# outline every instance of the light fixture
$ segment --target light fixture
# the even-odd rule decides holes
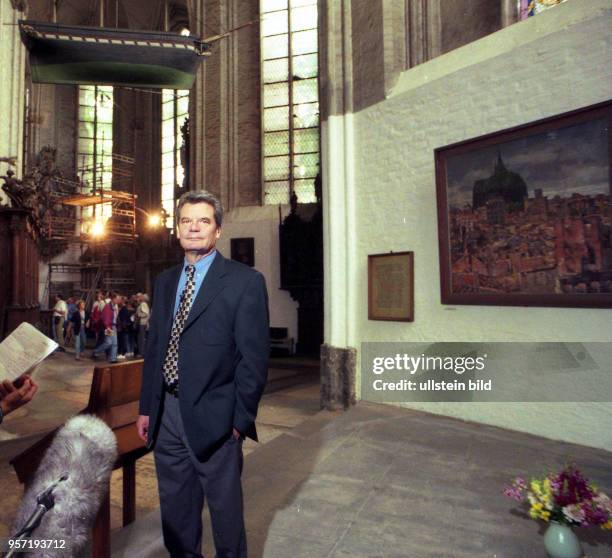
[[[191,33],[189,29],[187,28],[182,28],[180,32],[180,35],[183,36],[189,36]]]
[[[92,236],[99,237],[103,236],[105,231],[104,224],[105,223],[99,220],[96,220],[92,222],[90,232]]]
[[[143,215],[146,219],[146,223],[150,229],[157,229],[166,226],[167,212],[163,207],[153,212],[148,211],[139,207],[136,207],[136,210]]]
[[[161,218],[159,214],[151,214],[150,213],[148,222],[150,227],[155,228],[159,227],[161,223]]]

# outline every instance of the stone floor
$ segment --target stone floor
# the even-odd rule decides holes
[[[270,389],[263,399],[259,420],[262,444],[245,444],[244,486],[250,557],[281,558],[545,558],[542,542],[544,526],[531,520],[500,492],[508,479],[516,475],[537,476],[546,468],[560,466],[570,458],[607,493],[612,495],[612,455],[608,452],[444,417],[363,402],[345,413],[318,412],[318,387],[313,363],[277,363],[271,371]],[[70,370],[68,357],[61,355],[48,360],[40,376],[42,392],[21,415],[7,417],[7,437],[22,430],[31,437],[8,440],[0,444],[2,509],[0,513],[0,536],[6,535],[11,514],[19,503],[20,490],[5,463],[7,458],[37,434],[32,425],[58,419],[59,402],[67,409],[81,408],[86,397],[87,369]],[[113,476],[113,557],[164,557],[152,462],[146,457],[138,464],[137,521],[126,528],[120,528],[119,490],[118,475]],[[612,557],[612,531],[576,529],[588,558]],[[205,556],[212,556],[208,518],[205,511]]]
[[[9,461],[20,452],[31,445],[45,433],[63,424],[66,420],[86,407],[89,395],[94,364],[91,360],[74,361],[74,354],[70,353],[55,353],[42,363],[34,377],[39,384],[39,391],[32,402],[6,417],[0,429],[0,538],[8,536],[14,514],[20,502],[23,490]],[[318,361],[295,358],[272,358],[269,373],[269,380],[259,413],[258,430],[261,444],[265,443],[302,422],[319,411]],[[152,455],[148,454],[137,462],[137,517],[141,517],[158,508],[157,486]],[[113,471],[111,482],[111,525],[115,530],[122,526],[122,470]],[[254,441],[246,440],[244,446],[245,457],[258,446]],[[288,391],[297,386],[298,390],[297,398]],[[299,391],[303,385],[307,387],[305,393]]]
[[[606,452],[454,419],[362,402],[344,414],[319,413],[258,448],[245,460],[244,485],[250,557],[274,558],[541,558],[547,556],[542,545],[543,526],[531,520],[500,492],[509,478],[518,475],[539,475],[545,466],[562,466],[571,455],[589,478],[596,479],[603,491],[612,494],[612,455]],[[113,557],[166,557],[159,532],[159,514],[154,512],[114,535]],[[612,531],[578,529],[587,558],[612,557]],[[213,556],[207,532],[204,555]],[[294,389],[291,396],[298,397],[300,389]]]

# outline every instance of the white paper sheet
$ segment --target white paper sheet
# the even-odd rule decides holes
[[[58,344],[27,322],[22,322],[0,345],[0,381],[7,379],[14,381],[26,372],[32,372],[36,366],[57,348]]]

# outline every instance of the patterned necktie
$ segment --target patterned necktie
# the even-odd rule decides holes
[[[187,277],[185,286],[181,294],[179,307],[175,316],[172,328],[166,356],[163,367],[163,374],[165,382],[171,392],[177,393],[178,389],[178,367],[179,345],[180,337],[192,305],[195,288],[195,265],[188,265],[185,269]]]

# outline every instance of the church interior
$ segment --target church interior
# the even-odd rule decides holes
[[[612,552],[612,502],[601,500],[607,521],[572,523],[582,551],[556,555],[544,544],[550,519],[518,505],[503,492],[513,477],[538,478],[572,463],[604,493],[612,497],[612,149],[611,0],[0,0],[0,57],[5,81],[0,103],[0,342],[25,321],[52,337],[55,297],[83,299],[89,311],[99,290],[152,296],[157,275],[184,260],[176,230],[177,200],[187,191],[206,189],[221,200],[225,213],[217,249],[226,257],[257,269],[265,278],[268,289],[271,349],[268,380],[257,418],[260,442],[245,441],[243,480],[249,556],[458,558],[566,556],[602,558]],[[76,361],[73,343],[40,363],[34,376],[40,389],[32,401],[4,418],[0,428],[0,539],[10,536],[23,493],[23,455],[105,391],[91,389],[110,369],[131,375],[143,362],[124,347],[120,363],[106,366],[88,358],[96,340],[89,338],[84,358]],[[105,514],[86,551],[94,556],[164,556],[153,457],[140,446],[133,461],[113,471]],[[494,393],[469,393],[406,394],[407,386],[420,375],[402,374],[400,353],[476,360],[489,350]],[[450,384],[481,376],[444,373]],[[204,555],[213,555],[210,532],[204,533]],[[124,394],[136,385],[125,379]]]

